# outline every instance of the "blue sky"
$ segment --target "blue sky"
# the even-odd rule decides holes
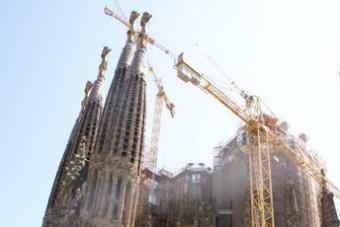
[[[177,52],[185,51],[209,77],[225,81],[223,75],[218,75],[204,57],[205,53],[213,56],[239,85],[252,93],[259,95],[276,115],[289,122],[293,133],[305,132],[310,136],[309,146],[316,150],[326,160],[331,178],[340,185],[339,166],[340,90],[338,73],[340,61],[340,4],[338,0],[288,0],[284,1],[268,0],[173,0],[169,1],[128,0],[120,2],[124,10],[149,11],[153,16],[149,31],[160,42]],[[2,107],[0,112],[1,132],[1,155],[0,176],[2,184],[0,191],[0,226],[40,226],[53,180],[70,132],[79,110],[85,82],[96,78],[102,47],[106,45],[112,48],[106,84],[106,91],[111,81],[114,69],[126,36],[124,27],[103,13],[105,4],[115,5],[113,1],[48,1],[36,0],[4,1],[0,2],[1,13],[0,18],[1,39],[0,46],[0,76]],[[151,63],[163,80],[166,90],[176,106],[176,118],[172,120],[164,111],[161,133],[159,166],[175,170],[189,161],[211,163],[213,148],[233,135],[240,124],[238,119],[201,91],[176,79],[171,60],[151,46],[149,53]],[[150,128],[155,89],[151,79],[148,77],[148,114],[147,127]]]

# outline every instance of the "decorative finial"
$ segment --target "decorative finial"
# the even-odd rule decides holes
[[[88,103],[88,99],[90,94],[91,89],[93,88],[93,83],[91,81],[87,81],[84,89],[84,97],[82,101],[81,102],[81,111],[79,112],[83,112],[85,109]]]
[[[142,16],[142,18],[140,22],[141,27],[142,27],[141,33],[144,33],[145,35],[146,31],[146,26],[150,19],[151,19],[152,15],[147,12],[144,12]]]
[[[136,11],[132,11],[130,15],[130,17],[129,22],[131,27],[129,28],[132,29],[133,29],[133,26],[135,21],[139,16],[140,14],[137,12]]]
[[[148,37],[146,33],[146,27],[152,16],[152,15],[147,12],[144,12],[141,19],[140,23],[141,27],[141,31],[139,35],[140,41],[141,46],[145,47],[148,41]]]
[[[86,97],[87,95],[88,97],[89,92],[93,85],[94,84],[90,81],[87,81],[85,87],[84,92]]]
[[[103,49],[101,56],[103,60],[107,61],[107,57],[111,50],[112,49],[109,49],[106,45]]]
[[[98,78],[103,77],[104,77],[104,75],[107,69],[108,54],[110,53],[111,49],[109,49],[106,45],[103,49],[101,56],[102,60],[101,64],[99,66],[99,73]]]
[[[129,24],[130,24],[128,33],[129,41],[133,41],[133,38],[135,34],[134,25],[134,23],[139,16],[141,14],[137,13],[139,12],[133,11],[130,13]]]

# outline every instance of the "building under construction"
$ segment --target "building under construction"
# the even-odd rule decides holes
[[[118,62],[108,95],[104,104],[103,87],[110,48],[104,48],[97,78],[94,83],[88,82],[85,88],[85,95],[80,112],[70,136],[53,185],[43,222],[43,227],[67,227],[71,226],[88,227],[192,227],[196,226],[207,227],[247,227],[333,227],[340,226],[333,199],[333,191],[328,187],[334,187],[325,176],[325,166],[319,158],[305,147],[308,138],[302,134],[297,138],[289,135],[287,124],[255,110],[256,115],[248,113],[238,106],[206,77],[185,61],[182,55],[177,60],[178,77],[197,86],[215,98],[240,118],[246,125],[224,146],[217,148],[213,168],[206,167],[203,163],[189,164],[175,174],[164,170],[156,172],[154,162],[149,169],[143,167],[143,157],[145,157],[144,144],[146,109],[146,48],[147,44],[154,44],[167,54],[172,55],[169,51],[156,43],[147,33],[146,26],[151,17],[149,13],[144,13],[140,22],[141,28],[138,32],[133,25],[139,14],[133,11],[128,22],[106,9],[107,14],[113,16],[129,27],[127,40]],[[240,95],[246,102],[246,107],[252,108],[255,98],[240,90]],[[157,146],[153,146],[151,161],[156,162]],[[173,105],[165,99],[166,106],[172,111]],[[256,160],[256,155],[268,158]],[[263,138],[268,139],[263,142],[256,142]],[[157,95],[163,99],[167,96]],[[159,130],[158,124],[154,128]]]
[[[339,223],[331,193],[327,190],[326,186],[316,182],[316,181],[304,172],[299,169],[291,159],[278,151],[271,150],[271,170],[275,224],[277,226],[293,227],[304,226],[317,227],[322,226],[339,226]],[[212,185],[214,204],[218,226],[248,226],[250,218],[249,187],[249,167],[247,151],[243,147],[242,134],[233,138],[224,146],[216,148]],[[324,163],[309,151],[305,149],[305,138],[303,134],[298,138],[290,137],[286,135],[289,143],[304,154],[307,161],[321,171],[325,169]],[[281,126],[287,125],[284,121]]]
[[[142,173],[141,189],[145,197],[140,197],[140,204],[137,226],[173,226],[188,227],[195,226],[208,227],[212,226],[221,227],[242,227],[250,226],[251,213],[249,195],[249,170],[248,155],[244,148],[242,130],[225,145],[215,148],[214,163],[213,169],[205,167],[203,163],[196,164],[190,163],[174,175],[161,169],[157,175],[146,169]],[[312,178],[297,167],[291,159],[280,152],[272,150],[272,172],[275,226],[284,227],[336,227],[340,225],[335,207],[332,194],[327,190],[326,186],[318,183]],[[287,140],[305,155],[306,159],[322,172],[326,168],[320,159],[305,148],[306,137],[303,133],[298,139],[287,135]],[[285,127],[287,123],[283,122],[278,127]]]
[[[163,169],[156,174],[147,169],[142,170],[141,191],[144,196],[140,197],[139,206],[139,212],[137,216],[137,226],[197,226],[214,226],[214,204],[212,198],[212,169],[206,166],[202,163],[196,164],[190,163],[174,174]]]

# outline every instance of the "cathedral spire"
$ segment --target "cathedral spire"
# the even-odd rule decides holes
[[[94,158],[89,167],[89,176],[82,206],[81,213],[82,226],[110,226],[114,227],[129,226],[133,226],[138,197],[138,184],[140,169],[144,146],[144,138],[146,103],[146,84],[144,78],[144,64],[146,57],[146,47],[147,41],[146,26],[151,17],[149,13],[144,13],[140,23],[142,28],[140,33],[135,33],[130,29],[127,42],[120,57],[105,105],[98,136],[97,138]]]
[[[63,226],[76,226],[75,222],[79,213],[79,209],[83,187],[83,184],[87,178],[88,168],[88,164],[91,159],[94,147],[95,138],[96,138],[99,126],[99,122],[102,112],[104,74],[107,67],[107,59],[110,49],[105,47],[102,53],[102,62],[99,68],[99,72],[97,80],[93,83],[87,81],[85,88],[85,96],[81,104],[81,110],[72,131],[67,145],[56,175],[45,214],[43,225],[44,227]]]
[[[89,97],[89,102],[96,102],[103,106],[104,87],[105,75],[104,77],[106,70],[107,72],[107,66],[108,56],[111,50],[107,47],[104,47],[101,55],[102,61],[100,65],[99,66],[99,70],[97,80],[95,81],[91,90],[91,93]]]
[[[116,69],[117,70],[121,68],[126,67],[130,65],[133,57],[134,56],[135,46],[136,35],[137,33],[135,29],[134,28],[134,23],[136,19],[137,19],[139,15],[140,14],[135,11],[132,11],[130,15],[130,17],[129,21],[130,25],[129,29],[127,33],[127,40],[120,57]]]
[[[144,73],[145,67],[146,55],[146,47],[148,40],[148,38],[146,28],[147,24],[151,18],[153,16],[147,12],[144,12],[140,23],[141,27],[141,31],[138,36],[137,41],[137,48],[133,61],[131,65],[131,75],[135,75],[139,74]]]
[[[96,144],[97,148],[95,152],[100,153],[103,151],[107,151],[111,145],[112,138],[112,134],[106,133],[110,130],[112,130],[114,120],[117,116],[118,108],[120,102],[121,102],[124,91],[124,85],[127,78],[130,72],[130,66],[132,61],[135,54],[136,46],[136,39],[137,33],[134,28],[134,22],[139,17],[139,13],[132,11],[130,15],[130,19],[129,21],[130,25],[129,30],[127,33],[127,38],[126,43],[122,51],[116,67],[115,73],[109,90],[105,104],[102,120],[102,124],[100,128],[99,135],[100,139],[97,140]]]

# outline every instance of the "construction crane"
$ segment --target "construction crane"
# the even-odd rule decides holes
[[[162,113],[163,105],[164,103],[167,109],[168,109],[171,116],[173,118],[175,114],[174,110],[175,106],[169,99],[167,95],[164,90],[161,78],[157,76],[153,69],[148,61],[148,69],[152,75],[157,88],[157,91],[155,101],[154,111],[153,118],[151,135],[150,146],[144,158],[144,168],[150,170],[152,175],[151,181],[149,185],[150,188],[148,201],[151,203],[154,203],[155,191],[157,186],[156,179],[157,164],[158,150]],[[148,208],[148,212],[152,212],[149,210]]]
[[[253,227],[275,227],[273,202],[272,185],[270,158],[270,149],[274,146],[279,150],[292,159],[295,164],[303,171],[312,177],[321,184],[326,183],[330,191],[340,200],[340,189],[325,176],[322,174],[320,169],[315,167],[306,157],[304,153],[300,152],[292,146],[278,133],[266,125],[266,121],[262,112],[259,97],[248,94],[241,89],[238,94],[245,101],[243,106],[234,101],[228,93],[221,89],[207,76],[203,74],[185,60],[182,54],[178,56],[163,46],[156,42],[153,38],[149,37],[148,42],[155,46],[163,52],[174,59],[178,77],[185,82],[189,82],[213,97],[245,123],[246,127],[246,147],[249,157],[249,166],[250,202],[251,212],[250,225]],[[117,19],[126,26],[130,27],[128,22],[120,20],[113,11],[106,7],[105,13]]]
[[[305,157],[303,153],[297,151],[289,144],[276,132],[266,125],[264,115],[261,110],[260,102],[259,98],[255,96],[251,96],[244,92],[240,93],[245,102],[245,109],[235,102],[211,80],[205,75],[201,73],[186,61],[181,53],[178,58],[176,65],[177,72],[177,76],[185,82],[189,82],[198,87],[208,94],[211,95],[243,121],[247,125],[246,138],[249,152],[250,188],[251,193],[250,197],[251,211],[252,216],[251,221],[251,226],[259,226],[263,227],[270,226],[274,226],[273,203],[270,160],[269,151],[271,147],[275,145],[285,154],[293,160],[295,164],[307,174],[311,176],[321,184],[327,182],[328,189],[333,192],[338,199],[340,199],[340,189],[327,178],[323,175],[321,170],[317,168]]]
[[[151,136],[150,147],[146,155],[145,162],[146,160],[145,167],[149,169],[154,173],[156,172],[156,168],[158,152],[159,138],[161,124],[161,120],[163,105],[164,103],[167,109],[168,109],[171,116],[173,118],[175,113],[175,109],[174,111],[175,106],[169,99],[166,93],[165,93],[161,78],[157,76],[153,69],[149,64],[148,68],[153,77],[153,79],[157,87],[157,91],[156,95],[154,111],[153,119]]]
[[[247,148],[249,156],[249,169],[251,216],[251,226],[271,227],[274,226],[274,215],[272,190],[271,173],[269,149],[269,136],[267,127],[262,124],[263,121],[262,116],[263,116],[260,105],[260,101],[258,97],[248,95],[244,92],[240,93],[245,100],[245,105],[246,109],[242,108],[220,89],[216,86],[214,82],[193,67],[184,59],[183,54],[180,54],[175,66],[177,70],[177,76],[185,82],[190,82],[201,89],[206,93],[211,95],[241,119],[247,126],[246,134],[247,138]]]
[[[113,11],[110,7],[106,6],[104,9],[104,12],[105,14],[114,18],[120,22],[127,27],[131,29],[131,24],[122,16],[121,16]],[[148,38],[148,42],[152,45],[156,47],[169,56],[175,61],[176,61],[177,57],[178,56],[167,48],[157,42],[153,38],[149,36]]]

